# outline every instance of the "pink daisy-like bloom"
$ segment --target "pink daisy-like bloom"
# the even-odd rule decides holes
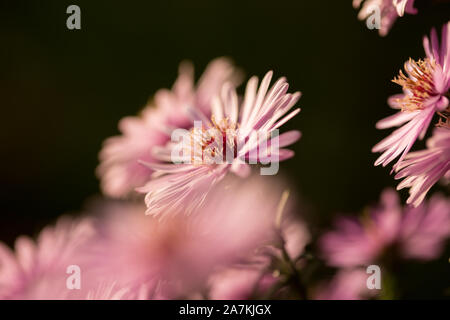
[[[428,203],[423,203],[416,208],[411,206],[401,207],[397,193],[391,189],[382,193],[380,205],[370,210],[370,215],[359,220],[355,218],[339,218],[336,223],[336,230],[326,233],[320,240],[320,245],[324,258],[329,265],[337,267],[347,267],[366,266],[378,260],[387,248],[395,248],[397,253],[404,258],[412,258],[420,260],[428,260],[437,258],[442,251],[445,241],[450,235],[450,201],[442,196],[433,196]]]
[[[211,105],[211,121],[206,115],[193,111],[195,118],[200,120],[200,127],[195,124],[189,133],[187,130],[182,140],[181,153],[174,157],[180,146],[174,143],[158,150],[159,158],[173,163],[160,164],[156,163],[142,163],[155,172],[152,179],[145,185],[137,190],[142,193],[146,193],[145,200],[149,214],[158,215],[165,212],[177,213],[181,211],[189,213],[202,204],[210,189],[231,171],[240,176],[247,176],[250,171],[249,163],[267,163],[276,164],[293,156],[293,151],[282,148],[296,142],[300,137],[300,132],[295,130],[273,137],[280,127],[299,112],[299,108],[289,112],[301,96],[299,92],[293,94],[287,93],[288,85],[285,78],[281,78],[268,90],[273,72],[267,72],[258,89],[258,78],[252,77],[248,82],[243,100],[240,104],[234,87],[228,84],[224,85],[219,96],[215,97]]]
[[[414,7],[414,0],[357,0],[353,0],[353,7],[358,9],[363,1],[365,1],[358,15],[358,19],[363,20],[367,19],[375,13],[376,11],[380,13],[380,19],[379,34],[382,36],[386,36],[391,28],[393,24],[398,18],[403,16],[405,12],[409,14],[415,14],[418,12]]]
[[[434,195],[428,202],[422,204],[416,208],[410,207],[405,209],[397,240],[399,246],[399,250],[404,258],[417,259],[426,261],[434,259],[440,256],[444,249],[448,237],[450,237],[450,200],[441,195]]]
[[[385,247],[392,243],[396,239],[397,230],[401,214],[401,208],[399,204],[398,195],[392,190],[387,190],[381,196],[381,204],[371,210],[371,217],[362,217],[362,220],[352,217],[341,217],[335,222],[336,229],[325,234],[320,240],[320,246],[323,252],[323,256],[330,265],[338,267],[349,267],[365,265],[375,260]]]
[[[205,280],[219,268],[223,268],[246,260],[257,248],[273,242],[275,237],[274,227],[276,210],[282,191],[282,185],[255,174],[243,182],[235,177],[228,177],[215,187],[199,213],[195,215],[178,215],[162,220],[144,214],[146,206],[137,204],[114,202],[105,205],[95,212],[100,213],[98,238],[92,250],[95,256],[93,263],[98,271],[92,270],[102,282],[109,283],[115,282],[119,288],[128,288],[136,293],[143,284],[148,288],[148,295],[153,299],[161,299],[185,297],[202,288],[206,284]]]
[[[88,268],[88,257],[82,254],[89,246],[95,233],[92,221],[88,219],[73,221],[68,218],[61,218],[55,226],[44,228],[35,242],[27,237],[20,237],[16,240],[14,252],[6,246],[0,243],[0,299],[38,300],[55,299],[84,299],[91,285],[95,285],[84,273]],[[67,271],[69,266],[79,266],[81,270],[81,289],[68,289],[67,280],[70,275]]]
[[[210,63],[196,85],[194,81],[194,74],[192,64],[185,62],[180,65],[178,77],[171,90],[161,89],[155,94],[154,101],[144,108],[139,116],[125,118],[120,121],[119,128],[121,135],[107,139],[99,155],[100,164],[97,170],[97,174],[101,180],[101,188],[105,195],[112,197],[123,197],[129,195],[135,188],[143,185],[150,177],[152,170],[138,163],[138,161],[156,161],[152,154],[153,147],[165,145],[170,139],[171,128],[190,128],[191,120],[186,111],[189,107],[208,114],[212,97],[217,93],[225,82],[229,81],[234,85],[239,85],[240,74],[233,66],[230,61],[224,58],[217,58]]]
[[[404,160],[398,165],[397,170],[396,179],[405,179],[398,185],[397,189],[409,188],[410,197],[408,198],[407,203],[417,206],[421,203],[432,186],[443,177],[447,182],[450,177],[450,129],[447,127],[436,127],[433,132],[433,136],[427,140],[427,149],[421,151],[411,152],[406,155]]]
[[[398,77],[392,81],[403,87],[403,94],[395,95],[388,100],[391,107],[401,111],[380,121],[375,125],[379,129],[402,126],[372,148],[372,152],[382,152],[381,156],[376,160],[375,165],[387,165],[396,158],[400,157],[394,168],[396,168],[410,150],[417,139],[423,139],[434,115],[440,112],[448,112],[449,101],[447,96],[450,88],[450,35],[448,31],[450,22],[442,28],[442,38],[440,46],[435,29],[431,33],[431,42],[428,37],[424,37],[423,43],[426,54],[426,59],[416,62],[411,59],[405,63],[406,76],[401,70]]]

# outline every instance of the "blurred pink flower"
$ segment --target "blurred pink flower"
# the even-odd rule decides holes
[[[405,179],[398,185],[397,189],[409,188],[410,197],[408,198],[407,203],[417,206],[421,203],[432,186],[444,176],[447,181],[450,177],[450,127],[438,127],[434,129],[433,136],[427,140],[427,150],[412,152],[406,155],[404,160],[400,163],[397,169],[396,179]]]
[[[119,128],[121,135],[107,139],[99,155],[100,163],[96,173],[101,179],[101,188],[105,195],[113,197],[123,197],[133,192],[135,188],[143,185],[150,177],[152,170],[138,163],[138,161],[145,161],[150,162],[157,161],[152,154],[152,149],[156,146],[163,146],[170,140],[171,128],[190,128],[192,122],[186,111],[189,107],[208,114],[212,97],[217,93],[225,82],[229,81],[234,85],[239,84],[240,74],[226,58],[219,58],[212,61],[207,68],[195,87],[193,68],[191,64],[186,62],[180,65],[178,77],[171,90],[162,89],[157,92],[152,103],[144,108],[139,116],[125,118],[120,121]]]
[[[326,233],[320,240],[320,244],[324,257],[329,265],[341,267],[349,267],[365,265],[375,260],[385,247],[392,243],[396,237],[398,225],[401,217],[401,208],[399,202],[398,196],[394,190],[387,190],[382,193],[380,204],[370,210],[370,217],[364,216],[359,219],[352,217],[342,217],[336,220],[336,230]]]
[[[417,139],[423,139],[434,115],[447,109],[449,105],[448,94],[450,86],[450,35],[448,31],[450,22],[442,28],[442,38],[440,47],[435,29],[431,33],[431,44],[428,37],[424,37],[423,43],[426,54],[426,59],[416,62],[411,59],[405,63],[406,76],[401,70],[398,77],[392,81],[403,87],[403,94],[394,95],[388,101],[391,107],[401,111],[380,121],[376,125],[378,129],[382,129],[399,126],[393,133],[373,147],[372,152],[383,152],[381,156],[376,160],[375,165],[381,164],[385,166],[396,158],[400,157],[394,168],[396,168],[410,150]]]
[[[245,263],[227,268],[213,274],[209,281],[209,293],[208,298],[216,300],[241,300],[259,298],[274,298],[267,295],[269,291],[280,279],[280,275],[275,275],[270,256],[260,253]],[[310,240],[310,235],[306,227],[300,220],[291,218],[285,218],[281,226],[281,235],[285,242],[284,246],[290,258],[294,263],[304,251],[304,249]],[[279,259],[283,259],[282,255],[279,249],[275,247],[271,247],[271,256]]]
[[[431,260],[437,258],[442,254],[445,244],[446,239],[450,236],[450,200],[440,195],[435,195],[426,203],[424,203],[416,208],[408,207],[405,209],[400,227],[397,241],[399,246],[399,250],[404,258],[408,258],[424,260]]]
[[[359,20],[363,20],[367,19],[374,14],[374,10],[378,9],[380,14],[380,19],[379,34],[382,36],[386,36],[394,23],[398,17],[402,17],[405,12],[409,14],[415,14],[418,12],[414,7],[414,0],[357,0],[353,0],[353,7],[358,9],[363,1],[365,1],[358,15]]]
[[[19,238],[14,253],[4,245],[0,245],[0,299],[162,299],[187,297],[197,290],[204,288],[209,277],[217,270],[248,262],[259,249],[272,245],[278,240],[275,226],[277,207],[285,185],[280,181],[253,174],[243,182],[235,177],[225,179],[213,189],[203,208],[207,213],[189,216],[179,215],[160,220],[144,214],[145,206],[131,202],[117,201],[101,201],[88,212],[96,214],[95,218],[76,221],[61,219],[55,227],[47,227],[39,235],[36,244],[27,238]],[[283,233],[289,239],[286,246],[290,254],[295,255],[303,250],[304,242],[308,237],[300,225],[283,220]],[[81,273],[81,290],[67,288],[67,268],[72,265],[79,266]]]
[[[368,289],[366,284],[368,275],[363,269],[356,268],[358,269],[342,269],[327,283],[323,283],[316,289],[315,298],[317,300],[359,300],[368,298],[376,293]]]
[[[87,219],[76,221],[66,218],[61,218],[55,226],[44,228],[35,242],[27,237],[20,237],[16,240],[14,252],[0,242],[0,299],[38,300],[55,299],[84,299],[92,282],[88,281],[84,275],[84,271],[88,270],[87,263],[87,258],[83,253],[88,246],[95,233],[91,220]],[[82,272],[81,289],[68,289],[66,282],[70,274],[66,274],[67,268],[72,265],[79,266]]]
[[[446,238],[450,236],[450,201],[440,196],[434,196],[428,203],[424,203],[416,208],[408,206],[401,208],[397,193],[391,189],[383,192],[380,205],[370,209],[370,216],[364,216],[359,220],[355,218],[341,218],[337,220],[336,225],[337,229],[326,233],[320,240],[320,245],[324,258],[330,266],[345,267],[366,266],[377,260],[385,250],[391,247],[396,247],[399,255],[404,258],[413,258],[423,260],[433,259],[439,256]]]
[[[237,94],[233,85],[225,84],[222,89],[220,96],[215,97],[211,105],[211,122],[206,115],[197,114],[198,118],[202,120],[201,127],[195,127],[189,132],[185,131],[189,136],[189,146],[193,146],[193,150],[189,148],[188,153],[180,156],[179,163],[142,163],[155,171],[153,178],[144,186],[136,190],[146,194],[145,200],[148,214],[158,215],[170,211],[177,213],[181,211],[189,213],[202,204],[212,186],[222,179],[231,171],[240,176],[249,175],[250,169],[248,162],[277,163],[293,156],[293,151],[282,148],[296,142],[300,137],[300,131],[289,131],[274,139],[271,135],[301,110],[298,108],[288,113],[291,108],[295,105],[300,97],[299,91],[293,94],[287,93],[288,85],[284,77],[279,79],[269,91],[269,86],[272,76],[272,72],[268,72],[263,79],[258,91],[258,78],[252,77],[248,82],[243,101],[239,103]],[[172,156],[177,147],[173,144],[169,144],[167,148],[159,150],[159,156],[173,162]]]
[[[273,242],[275,237],[274,227],[276,210],[282,191],[282,185],[254,174],[243,182],[230,176],[211,190],[210,196],[201,209],[202,213],[190,216],[184,215],[169,216],[162,220],[144,214],[145,207],[128,203],[112,202],[101,209],[104,213],[99,220],[99,237],[94,251],[101,280],[107,283],[114,282],[121,288],[125,287],[135,291],[142,285],[148,286],[151,298],[171,298],[184,297],[196,290],[200,290],[209,276],[218,268],[223,268],[247,259],[257,248]]]

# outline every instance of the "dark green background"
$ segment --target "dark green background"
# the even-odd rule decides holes
[[[304,92],[299,104],[303,111],[286,127],[301,129],[304,137],[295,145],[296,157],[280,165],[284,174],[289,175],[298,188],[317,225],[324,225],[337,212],[354,212],[377,200],[382,188],[397,185],[387,168],[372,167],[377,156],[370,152],[371,147],[389,132],[376,131],[374,125],[377,120],[392,113],[386,103],[387,96],[401,91],[399,87],[390,81],[410,56],[416,59],[424,56],[421,38],[434,26],[439,27],[450,18],[449,5],[434,6],[418,4],[422,9],[418,16],[407,16],[397,21],[389,35],[383,39],[358,20],[350,1],[195,1],[2,1],[0,5],[0,92],[1,120],[0,130],[1,160],[0,164],[1,194],[0,240],[11,244],[18,234],[35,234],[43,226],[63,213],[81,210],[85,199],[100,192],[94,172],[101,143],[106,137],[117,134],[117,122],[124,116],[136,113],[157,89],[171,86],[176,76],[178,63],[184,59],[192,59],[199,74],[209,61],[218,56],[229,56],[246,72],[247,78],[254,74],[261,76],[271,68],[277,76],[287,76],[292,89]],[[80,5],[82,13],[82,30],[72,32],[66,28],[66,7],[71,4]],[[448,264],[443,267],[434,271],[448,276]],[[425,278],[431,296],[437,293]],[[438,284],[443,281],[434,274],[432,278]]]

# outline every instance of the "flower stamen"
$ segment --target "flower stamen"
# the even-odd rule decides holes
[[[187,150],[191,156],[191,163],[197,165],[207,164],[207,165],[223,163],[235,159],[237,156],[237,135],[236,124],[231,121],[228,118],[224,118],[217,122],[212,115],[211,120],[212,126],[207,129],[203,127],[201,128],[193,128],[191,129],[189,150]]]
[[[423,60],[414,61],[410,58],[408,62],[405,63],[404,68],[407,74],[406,76],[401,69],[399,75],[391,81],[403,87],[403,89],[406,93],[403,98],[395,100],[401,105],[402,111],[412,111],[424,109],[424,103],[429,97],[435,94],[433,79],[433,74],[435,66],[435,61],[427,58]]]

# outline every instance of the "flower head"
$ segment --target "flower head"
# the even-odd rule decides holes
[[[95,234],[92,221],[88,219],[77,221],[66,218],[61,218],[54,227],[47,227],[40,233],[36,242],[26,237],[21,237],[16,240],[14,252],[0,242],[0,299],[40,300],[51,299],[84,299],[90,286],[95,284],[84,276],[84,271],[89,270],[88,256],[84,254]],[[69,266],[79,266],[83,274],[80,290],[69,290],[66,281],[69,276],[66,272]]]
[[[337,229],[325,234],[320,240],[323,255],[329,265],[340,267],[349,267],[366,266],[378,260],[388,248],[393,248],[400,257],[427,260],[438,257],[442,251],[444,242],[450,235],[450,201],[442,196],[434,196],[428,203],[424,203],[416,208],[408,206],[402,208],[399,203],[398,195],[392,190],[387,190],[382,195],[380,204],[370,210],[370,216],[360,219],[344,218],[338,219],[336,225]]]
[[[379,13],[380,17],[379,34],[383,36],[387,35],[391,27],[398,17],[402,17],[405,12],[411,14],[416,14],[417,11],[414,7],[414,0],[357,0],[353,0],[353,8],[359,8],[362,2],[365,1],[357,17],[361,20],[369,19],[368,18],[375,13]]]
[[[156,146],[164,146],[170,139],[171,128],[187,128],[191,127],[191,121],[186,111],[188,107],[208,114],[211,99],[220,89],[224,83],[228,81],[235,85],[239,83],[239,73],[226,58],[217,58],[210,63],[196,85],[195,84],[192,64],[185,62],[180,65],[178,77],[171,90],[162,89],[157,92],[152,103],[144,108],[138,117],[127,117],[121,120],[119,124],[120,136],[112,137],[106,140],[99,156],[101,162],[96,172],[101,179],[102,190],[107,196],[116,197],[123,197],[129,195],[135,188],[143,185],[150,177],[153,171],[149,168],[141,165],[138,161],[156,162],[151,150]]]
[[[275,236],[275,213],[283,185],[256,175],[250,177],[243,182],[234,177],[228,177],[214,187],[198,215],[175,215],[162,220],[156,217],[144,215],[145,209],[143,205],[126,202],[110,202],[102,205],[93,211],[100,213],[97,241],[92,250],[93,256],[94,274],[105,284],[116,283],[119,288],[128,288],[133,293],[141,291],[143,284],[147,290],[146,294],[152,298],[170,298],[185,297],[189,294],[203,288],[206,279],[217,270],[245,261],[259,248],[274,242]],[[299,250],[292,244],[292,252]]]
[[[401,126],[390,135],[373,147],[372,152],[382,152],[381,156],[376,160],[375,165],[381,164],[385,166],[399,157],[394,169],[398,167],[417,139],[423,139],[436,112],[444,115],[448,113],[449,102],[448,97],[450,86],[450,35],[448,31],[450,23],[446,23],[442,30],[442,39],[439,47],[436,32],[433,28],[431,35],[431,44],[428,37],[425,37],[423,42],[427,58],[416,62],[410,59],[405,65],[405,73],[401,72],[393,81],[403,87],[403,93],[391,97],[388,101],[391,107],[401,111],[378,122],[376,126],[380,129]]]
[[[404,211],[402,221],[397,240],[402,257],[407,258],[423,260],[431,260],[440,256],[444,249],[446,239],[450,236],[450,200],[441,195],[435,195],[426,203],[424,203],[416,208],[412,207],[407,207]]]
[[[299,131],[290,131],[278,136],[276,131],[286,122],[298,113],[300,109],[291,110],[301,96],[299,92],[293,94],[287,93],[288,85],[284,78],[279,79],[269,91],[272,72],[268,72],[258,88],[258,81],[255,76],[249,80],[242,103],[240,103],[233,85],[225,84],[222,89],[221,94],[212,100],[210,120],[205,114],[192,111],[194,121],[191,131],[183,131],[179,143],[170,143],[164,148],[160,148],[157,153],[160,159],[173,162],[164,164],[152,163],[142,163],[155,172],[152,179],[137,191],[146,193],[145,201],[148,208],[147,213],[157,215],[166,212],[176,213],[182,211],[189,213],[202,204],[209,190],[230,171],[242,176],[248,175],[250,171],[249,163],[276,164],[293,156],[293,151],[282,148],[295,142],[300,136]],[[271,166],[266,174],[274,174],[278,168]]]
[[[349,267],[365,265],[370,262],[374,261],[382,251],[386,247],[393,242],[396,236],[401,212],[401,208],[398,202],[398,195],[392,190],[384,192],[381,197],[381,204],[373,208],[370,212],[370,216],[364,216],[359,219],[348,217],[342,217],[336,220],[336,229],[325,234],[320,240],[320,244],[324,257],[329,265],[341,267]]]

